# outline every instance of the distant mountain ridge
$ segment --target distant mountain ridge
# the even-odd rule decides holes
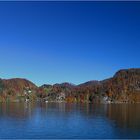
[[[91,80],[93,81],[89,81],[78,85],[76,85],[80,87],[83,86],[88,86],[99,85],[100,83],[100,81],[95,80]]]
[[[1,102],[10,101],[24,101],[28,98],[32,101],[37,100],[46,101],[56,101],[77,102],[94,102],[98,103],[107,102],[132,102],[130,103],[140,102],[140,68],[134,68],[130,69],[122,69],[115,73],[113,77],[100,81],[94,81],[96,80],[86,82],[78,85],[71,84],[66,82],[64,83],[51,85],[45,84],[39,87],[35,85],[35,84],[28,80],[19,78],[7,79],[0,79],[0,100]]]

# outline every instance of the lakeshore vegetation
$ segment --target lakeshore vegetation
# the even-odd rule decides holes
[[[51,85],[45,84],[39,87],[37,86],[33,83],[25,79],[16,78],[12,79],[0,79],[0,102],[26,102],[24,101],[33,102],[37,101],[50,102],[67,102],[96,103],[139,103],[140,101],[140,69],[138,68],[134,68],[130,69],[125,69],[117,71],[114,76],[108,79],[102,80],[104,81],[89,81],[85,83],[79,85],[75,85],[70,83],[64,83]]]

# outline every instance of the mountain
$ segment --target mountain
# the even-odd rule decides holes
[[[73,87],[77,86],[71,83],[65,82],[66,83],[57,84],[59,83],[52,85],[55,87],[70,88],[75,88]]]
[[[92,80],[93,81],[89,81],[78,85],[80,87],[84,87],[82,86],[86,87],[98,85],[100,84],[100,81]]]
[[[26,92],[30,92],[31,93],[32,91],[32,94],[36,94],[38,88],[35,84],[28,80],[19,78],[15,78],[13,79],[0,79],[0,94],[1,96],[0,101],[11,100],[16,100],[22,97],[24,97]]]
[[[124,69],[117,72],[116,72],[114,76],[110,78],[100,81],[89,81],[79,85],[75,85],[66,83],[67,84],[56,84],[52,86],[50,92],[49,96],[51,97],[51,93],[55,93],[56,95],[56,97],[62,95],[59,93],[65,93],[65,100],[73,102],[73,101],[84,102],[97,102],[95,103],[102,102],[132,102],[130,103],[136,102],[140,102],[140,69]]]
[[[6,79],[0,79],[0,101],[24,101],[27,97],[32,101],[37,100],[46,101],[56,101],[77,102],[89,102],[100,103],[113,102],[117,103],[122,102],[128,102],[133,103],[140,102],[140,70],[139,68],[133,69],[122,69],[115,73],[113,77],[100,81],[90,81],[83,83],[79,85],[75,85],[70,83],[65,82],[65,83],[51,85],[45,84],[39,87],[38,87],[33,83],[25,79],[21,79],[19,78],[4,80]]]
[[[105,89],[107,96],[111,98],[111,100],[121,102],[140,102],[140,69],[124,69],[119,71],[111,78],[102,82],[103,88],[104,89]]]

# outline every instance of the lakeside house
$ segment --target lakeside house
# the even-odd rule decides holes
[[[58,94],[56,98],[57,101],[64,101],[65,99],[65,94],[66,93],[62,92]]]
[[[30,88],[29,87],[25,87],[24,92],[25,97],[25,101],[28,102],[30,98],[29,97],[29,96],[32,92]]]

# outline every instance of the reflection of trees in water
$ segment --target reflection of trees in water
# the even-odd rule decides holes
[[[125,128],[139,128],[140,130],[140,109],[139,104],[110,104],[112,105],[108,105],[107,110],[107,117],[112,120],[116,122],[115,123],[120,127]]]
[[[0,117],[10,117],[16,119],[30,118],[34,116],[43,116],[45,121],[46,119],[47,121],[47,117],[55,117],[55,116],[67,119],[73,115],[82,117],[86,117],[88,119],[93,119],[96,117],[100,117],[107,118],[112,121],[112,123],[117,125],[118,127],[127,128],[136,128],[140,129],[140,109],[139,104],[100,104],[72,103],[40,103],[36,104],[30,103],[3,103],[1,104],[0,105]]]
[[[52,113],[56,113],[57,111],[57,115],[59,115],[70,116],[71,114],[74,115],[74,114],[76,115],[80,115],[84,117],[84,116],[89,117],[95,117],[95,116],[97,117],[103,115],[101,116],[105,116],[106,112],[107,105],[101,104],[97,104],[81,103],[46,103],[48,104],[44,104],[40,106],[46,108],[46,111],[48,115]]]
[[[88,118],[93,119],[98,117],[107,118],[110,120],[112,120],[112,124],[114,124],[118,126],[118,127],[127,128],[136,128],[140,129],[140,109],[139,104],[89,104],[83,103],[78,104],[66,103],[59,103],[57,104],[48,104],[45,106],[49,109],[50,108],[54,108],[51,110],[56,110],[58,111],[58,115],[62,115],[66,117],[68,117],[72,114],[73,115],[79,115],[83,117],[87,117]]]
[[[4,116],[8,117],[20,119],[31,116],[33,112],[33,110],[35,107],[35,105],[31,103],[1,103],[0,106],[0,116],[6,117]]]
[[[57,113],[57,115],[69,116],[72,114],[85,116],[90,117],[105,115],[106,107],[106,105],[95,104],[81,103],[40,103],[36,104],[30,103],[4,103],[0,104],[0,116],[5,116],[19,118],[31,117],[31,115],[36,114],[36,115],[38,114],[45,115],[49,115]]]

